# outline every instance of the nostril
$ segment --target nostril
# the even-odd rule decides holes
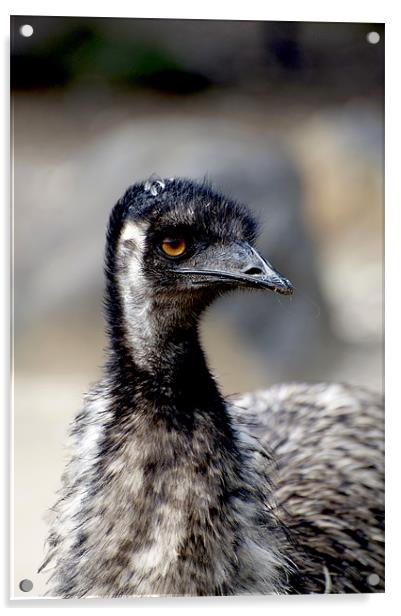
[[[249,275],[259,275],[263,274],[263,270],[258,267],[252,267],[244,271],[244,274]]]

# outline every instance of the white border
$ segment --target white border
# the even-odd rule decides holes
[[[379,23],[385,21],[394,13],[391,2],[372,0],[339,0],[330,3],[313,0],[270,2],[263,3],[257,0],[249,0],[245,3],[241,3],[207,0],[195,3],[172,0],[165,2],[158,0],[148,3],[117,0],[111,2],[96,2],[73,0],[69,2],[56,2],[36,0],[33,6],[32,2],[16,0],[5,4],[11,7],[9,12],[22,15],[87,16],[142,17],[204,19],[264,20],[362,22]]]
[[[401,603],[397,594],[399,587],[400,524],[399,517],[400,505],[399,450],[401,406],[399,401],[398,386],[400,379],[400,265],[399,246],[401,242],[400,165],[400,112],[401,106],[399,69],[400,49],[399,37],[400,21],[397,17],[398,2],[377,0],[322,2],[307,0],[275,3],[250,0],[235,7],[233,3],[204,0],[200,3],[154,0],[152,4],[115,1],[106,3],[71,0],[67,2],[36,1],[34,3],[25,1],[5,2],[2,7],[2,18],[5,76],[2,121],[4,135],[8,135],[8,91],[9,15],[14,14],[182,18],[215,19],[265,19],[269,20],[357,22],[386,23],[386,270],[385,274],[386,286],[386,411],[387,415],[386,456],[387,512],[386,595],[353,596],[210,599],[191,600],[187,599],[119,601],[53,602],[25,600],[21,603],[27,607],[73,609],[75,614],[90,608],[113,610],[117,607],[127,607],[147,614],[161,610],[165,612],[187,611],[200,612],[227,609],[234,613],[241,613],[248,607],[262,615],[269,611],[281,614],[309,614],[334,613],[375,615],[385,606],[386,614]],[[8,211],[6,206],[2,211],[2,229],[3,239],[1,255],[3,265],[2,290],[4,297],[2,304],[1,340],[8,340],[9,263],[8,252]],[[4,194],[4,204],[9,201],[9,161],[8,138],[1,151]],[[7,599],[9,586],[7,568],[0,577],[3,585],[3,604],[5,608],[23,609],[20,602],[11,604]],[[8,376],[7,354],[2,360],[0,373],[7,409]],[[4,412],[3,437],[6,451],[9,432]],[[3,522],[7,523],[7,516],[2,509]],[[7,490],[8,479],[5,475],[5,485]],[[3,536],[8,537],[7,527]]]

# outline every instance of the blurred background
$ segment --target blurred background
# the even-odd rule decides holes
[[[11,18],[11,59],[14,215],[14,295],[15,567],[12,593],[22,597],[18,582],[26,577],[34,582],[33,596],[44,594],[44,576],[35,574],[42,559],[46,532],[46,511],[53,505],[65,457],[64,443],[69,423],[80,406],[84,391],[100,375],[105,342],[102,315],[104,233],[110,209],[129,185],[150,175],[208,178],[221,190],[251,206],[261,224],[259,248],[297,287],[292,299],[270,294],[244,293],[221,299],[208,313],[203,324],[203,339],[209,362],[226,395],[289,380],[339,380],[381,390],[383,373],[383,136],[384,26],[379,24],[207,21],[17,16]]]

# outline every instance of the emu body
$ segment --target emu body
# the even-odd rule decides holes
[[[221,293],[243,286],[272,289],[285,294],[292,292],[291,283],[253,250],[255,223],[244,208],[204,186],[183,180],[158,180],[132,186],[111,212],[106,245],[106,312],[109,341],[103,379],[91,389],[71,428],[71,455],[65,471],[50,533],[48,555],[43,567],[51,563],[49,594],[64,597],[162,595],[213,595],[251,593],[365,592],[383,589],[383,466],[382,404],[379,396],[341,385],[289,385],[224,401],[208,368],[197,336],[200,313]],[[368,582],[370,574],[379,575],[380,585],[373,589]]]

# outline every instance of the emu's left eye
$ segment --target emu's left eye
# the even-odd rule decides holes
[[[186,241],[182,238],[177,238],[167,237],[162,240],[161,247],[165,254],[171,257],[177,257],[183,255],[187,248]]]

